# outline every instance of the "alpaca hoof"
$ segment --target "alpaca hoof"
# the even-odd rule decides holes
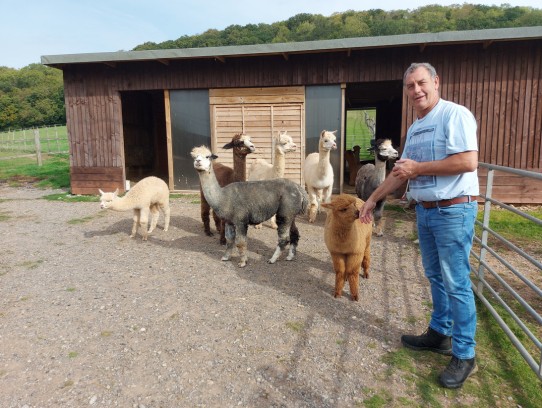
[[[221,259],[221,261],[229,261],[230,259],[230,257],[228,256],[223,256]]]
[[[378,232],[377,231],[376,236],[381,237],[384,235],[383,232]]]
[[[242,268],[245,267],[246,267],[247,263],[246,261],[241,261],[238,263],[238,267]]]
[[[168,227],[164,228],[164,231],[167,232],[168,231]]]
[[[351,297],[351,301],[358,301],[359,299],[358,300],[358,295],[354,296],[353,294]]]
[[[334,297],[337,298],[341,297],[342,294],[340,293],[335,292]]]
[[[277,261],[275,260],[274,260],[271,258],[267,260],[267,263],[269,264],[273,264]]]
[[[205,234],[208,236],[212,237],[214,234],[210,231],[205,231]]]
[[[226,239],[220,239],[219,242],[221,245],[226,245],[227,242]]]

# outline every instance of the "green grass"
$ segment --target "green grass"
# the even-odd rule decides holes
[[[57,155],[43,155],[43,166],[38,166],[35,159],[31,158],[22,158],[0,161],[0,180],[5,180],[13,187],[21,186],[27,183],[31,183],[40,188],[69,189],[70,185],[69,158],[69,154],[59,154]]]
[[[365,123],[364,110],[350,110],[347,112],[346,127],[346,149],[351,150],[353,146],[358,145],[361,147],[360,152],[360,160],[374,160],[374,156],[367,151],[367,148],[371,147],[370,141],[373,137],[372,133]],[[374,120],[376,116],[376,109],[369,109],[365,111]]]

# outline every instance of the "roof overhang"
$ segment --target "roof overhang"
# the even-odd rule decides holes
[[[422,50],[429,46],[454,44],[481,43],[485,49],[494,42],[542,39],[542,26],[530,27],[510,28],[464,31],[455,31],[371,37],[361,37],[314,41],[234,46],[196,48],[176,49],[166,49],[139,51],[129,51],[52,55],[45,55],[41,57],[41,63],[50,66],[59,66],[73,64],[101,63],[114,67],[118,63],[149,61],[155,61],[167,65],[174,60],[199,59],[214,59],[218,61],[225,62],[227,58],[250,57],[278,55],[287,60],[291,54],[300,54],[344,51],[349,54],[354,50],[410,46],[419,46]]]

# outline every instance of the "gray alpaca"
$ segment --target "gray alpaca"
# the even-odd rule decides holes
[[[234,243],[237,247],[240,255],[239,268],[247,265],[247,234],[248,226],[260,224],[275,215],[278,227],[278,243],[274,253],[267,263],[274,264],[286,246],[290,244],[287,260],[294,260],[299,239],[299,232],[295,224],[296,215],[306,213],[308,206],[308,195],[302,187],[291,180],[281,179],[241,182],[235,182],[221,188],[213,171],[212,161],[216,158],[206,146],[193,148],[191,154],[194,159],[194,167],[198,172],[202,189],[208,203],[218,216],[226,221],[226,232],[227,248],[221,260],[226,261],[230,259]]]

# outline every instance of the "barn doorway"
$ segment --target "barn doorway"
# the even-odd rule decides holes
[[[126,174],[126,180],[134,183],[148,176],[156,176],[168,182],[168,163],[164,96],[163,91],[132,91],[121,93],[124,145],[124,162]]]
[[[401,144],[401,130],[403,90],[402,81],[381,81],[379,82],[348,84],[345,93],[345,127],[344,168],[343,191],[349,193],[355,193],[354,184],[355,176],[360,166],[368,162],[374,162],[374,156],[370,155],[367,149],[371,147],[371,141],[380,138],[389,138],[398,150]]]

